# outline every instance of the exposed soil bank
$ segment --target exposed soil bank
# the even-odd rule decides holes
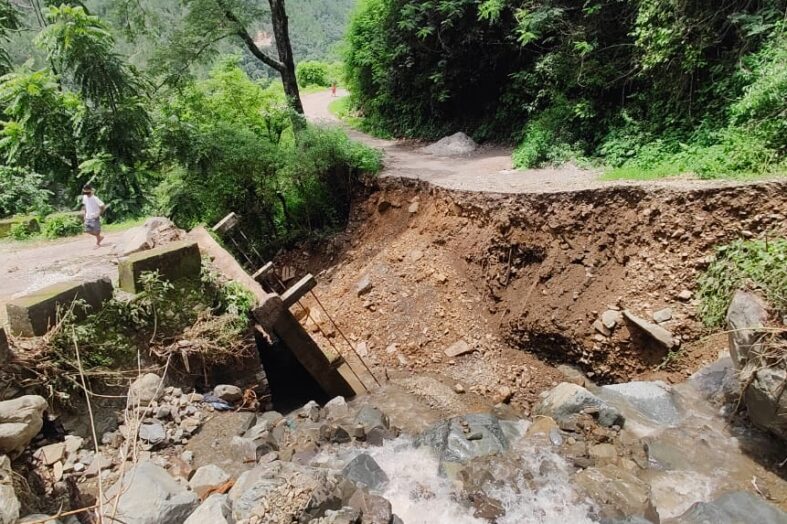
[[[450,385],[457,380],[482,395],[503,396],[509,387],[516,403],[528,407],[540,392],[563,376],[552,365],[564,363],[578,366],[602,383],[654,377],[677,382],[726,349],[726,337],[707,337],[696,315],[696,301],[684,292],[695,292],[696,280],[717,245],[739,238],[787,234],[787,182],[778,182],[685,190],[620,186],[573,192],[507,195],[452,191],[414,180],[385,178],[355,209],[349,228],[326,242],[288,253],[281,262],[320,274],[317,294],[375,368],[401,368],[438,373]],[[652,313],[670,307],[672,318],[660,324],[679,338],[681,350],[665,363],[666,349],[630,337],[628,329],[621,324],[607,337],[592,325],[605,310],[627,309],[652,323]],[[477,352],[452,359],[443,350],[462,338]],[[359,296],[357,283],[367,275],[372,289]]]

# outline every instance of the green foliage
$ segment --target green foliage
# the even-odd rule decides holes
[[[347,39],[346,65],[352,108],[362,116],[365,130],[433,139],[463,129],[478,139],[500,139],[519,143],[514,159],[518,166],[533,166],[577,156],[599,157],[617,169],[611,176],[649,177],[688,170],[705,178],[760,175],[785,171],[783,161],[787,148],[787,42],[783,19],[786,0],[734,1],[723,4],[651,0],[601,0],[580,4],[558,0],[362,0],[352,19]]]
[[[35,231],[31,229],[31,228],[28,222],[20,222],[12,225],[9,231],[9,236],[15,240],[19,241],[29,239],[34,235]]]
[[[51,239],[72,236],[80,234],[83,230],[83,224],[80,218],[71,214],[55,214],[46,217],[41,228],[41,234],[46,238]]]
[[[0,75],[8,72],[11,68],[11,60],[5,46],[10,39],[10,34],[19,28],[20,24],[20,14],[17,10],[16,6],[10,2],[2,2],[0,5],[0,45],[0,71]]]
[[[329,77],[329,64],[317,61],[305,61],[298,63],[296,70],[296,76],[300,87],[316,86],[327,87],[331,85],[331,80]]]
[[[48,201],[52,193],[44,188],[43,177],[39,174],[15,168],[0,166],[0,219],[13,215],[31,212],[42,213],[48,210]]]
[[[769,302],[782,314],[787,313],[787,238],[763,240],[737,241],[718,248],[714,259],[699,281],[700,315],[706,325],[712,327],[722,326],[734,292],[741,287],[754,286],[762,290]]]
[[[380,166],[379,153],[352,142],[341,132],[307,128],[299,132],[296,141],[292,126],[292,115],[281,94],[261,87],[250,80],[237,65],[237,60],[226,60],[218,65],[208,79],[173,92],[160,108],[156,131],[158,146],[167,159],[167,175],[158,190],[163,210],[181,225],[189,227],[199,223],[214,223],[231,211],[242,214],[242,226],[249,237],[255,240],[260,251],[268,256],[295,237],[342,224],[348,216],[351,191],[363,172],[376,172]]]

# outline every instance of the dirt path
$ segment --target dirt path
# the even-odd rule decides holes
[[[422,151],[423,144],[394,140],[382,140],[351,129],[347,129],[327,108],[334,99],[327,90],[302,97],[307,119],[318,124],[344,127],[352,138],[384,151],[385,167],[381,177],[399,177],[422,180],[447,189],[466,191],[514,194],[525,193],[555,193],[579,191],[611,186],[632,186],[652,188],[668,188],[680,190],[744,185],[752,182],[726,181],[705,181],[687,177],[678,177],[655,181],[599,181],[600,172],[581,168],[571,164],[555,167],[521,170],[513,169],[511,158],[512,149],[498,146],[485,146],[469,156],[451,157],[438,157]],[[340,91],[339,96],[347,96],[347,91]]]

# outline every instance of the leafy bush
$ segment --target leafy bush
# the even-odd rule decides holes
[[[0,218],[18,214],[46,212],[49,208],[48,202],[52,194],[49,190],[45,189],[42,175],[21,169],[4,166],[0,166]]]
[[[296,71],[297,81],[300,87],[316,86],[327,87],[331,85],[331,80],[329,77],[329,64],[317,61],[304,61],[297,64]]]
[[[9,236],[16,240],[25,240],[32,237],[35,232],[28,222],[20,222],[12,225],[9,231]]]
[[[699,280],[700,315],[706,325],[712,327],[722,326],[734,292],[748,283],[761,289],[768,300],[783,314],[787,314],[787,238],[779,238],[770,240],[736,241],[718,248],[713,261]]]
[[[55,214],[47,217],[44,221],[41,230],[42,235],[46,238],[52,239],[56,238],[72,236],[80,234],[83,230],[83,224],[80,218],[71,214]]]

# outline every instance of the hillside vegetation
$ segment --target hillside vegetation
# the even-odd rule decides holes
[[[366,130],[405,136],[434,138],[462,129],[478,138],[511,141],[519,144],[513,158],[518,166],[533,166],[580,158],[598,159],[617,168],[610,177],[656,177],[692,171],[702,177],[745,176],[783,172],[787,138],[787,43],[784,0],[697,2],[646,0],[592,0],[582,3],[553,0],[362,0],[350,24],[346,62],[353,105],[364,114]]]

